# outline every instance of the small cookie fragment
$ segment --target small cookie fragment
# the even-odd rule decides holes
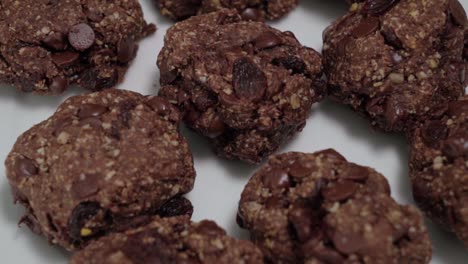
[[[158,57],[158,63],[161,73],[161,88],[159,95],[167,98],[183,112],[185,123],[191,128],[210,139],[219,155],[231,159],[237,159],[257,163],[273,152],[283,143],[303,128],[313,103],[322,99],[325,92],[325,87],[321,79],[322,68],[320,55],[312,49],[302,46],[291,32],[281,32],[262,22],[244,22],[235,10],[222,10],[222,11],[194,17],[176,24],[167,31],[164,46]]]
[[[458,0],[407,0],[403,1],[381,0],[367,0],[352,4],[349,12],[324,31],[324,46],[323,51],[325,70],[328,78],[330,95],[335,100],[349,106],[370,120],[373,126],[385,131],[406,132],[432,112],[437,105],[455,100],[462,95],[467,81],[467,50],[464,44],[466,40],[467,24],[466,14]]]
[[[238,221],[240,226],[249,230],[253,241],[261,248],[267,259],[274,263],[428,263],[431,258],[431,244],[421,214],[415,207],[398,205],[391,197],[388,182],[383,176],[372,169],[351,163],[334,150],[329,149],[311,154],[293,152],[271,156],[267,164],[258,171],[250,180],[242,194],[239,206]]]
[[[420,208],[433,220],[449,231],[454,232],[464,243],[468,248],[468,94],[464,97],[441,108],[440,113],[427,120],[413,131],[411,138],[410,174],[413,186],[413,196]]]
[[[261,252],[252,242],[237,240],[226,235],[225,231],[211,221],[205,220],[198,223],[189,222],[188,217],[174,217],[170,218],[155,218],[150,224],[120,233],[112,234],[95,241],[72,257],[71,264],[109,264],[114,263],[137,264],[172,263],[210,263],[229,264],[234,263],[257,264],[263,263],[263,257]]]
[[[137,0],[118,0],[109,2],[94,0],[82,0],[78,1],[66,0],[57,1],[41,0],[3,0],[0,5],[0,83],[13,85],[22,92],[31,92],[39,94],[61,94],[71,85],[75,84],[89,90],[94,91],[113,87],[122,80],[131,60],[135,57],[138,49],[137,42],[155,31],[155,26],[145,22],[140,4]]]
[[[299,0],[273,0],[269,1],[257,0],[241,0],[235,1],[221,0],[156,0],[162,14],[174,20],[179,21],[198,15],[218,11],[225,8],[237,10],[245,20],[260,21],[277,19],[284,16],[297,6]]]
[[[191,152],[186,141],[179,133],[179,114],[177,109],[164,99],[157,97],[147,97],[128,91],[112,89],[87,95],[72,97],[64,102],[53,116],[30,129],[19,137],[6,161],[7,175],[15,200],[26,208],[26,213],[20,222],[29,226],[31,230],[48,238],[51,243],[60,245],[69,250],[76,250],[86,245],[90,241],[115,230],[119,230],[147,221],[149,217],[158,214],[165,217],[177,215],[191,215],[193,211],[191,203],[181,196],[193,188],[195,174]]]

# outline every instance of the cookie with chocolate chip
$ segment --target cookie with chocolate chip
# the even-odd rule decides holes
[[[82,247],[90,241],[107,233],[143,222],[153,215],[172,216],[182,214],[192,215],[192,205],[180,196],[190,191],[193,186],[195,175],[192,158],[187,142],[179,133],[179,112],[172,104],[159,97],[146,97],[139,94],[122,90],[110,89],[104,91],[83,96],[72,97],[64,102],[50,118],[36,125],[19,137],[6,161],[7,175],[15,200],[26,208],[25,216],[21,219],[21,223],[30,226],[31,230],[48,238],[51,243],[58,244],[69,250],[74,250]]]
[[[261,248],[268,260],[274,263],[428,263],[431,258],[431,245],[421,214],[415,207],[398,205],[391,197],[387,180],[373,169],[348,162],[345,158],[331,149],[310,154],[294,152],[271,156],[267,164],[260,169],[250,180],[243,191],[239,205],[238,220],[239,225],[249,230],[253,241]]]
[[[219,155],[231,159],[238,159],[250,162],[259,162],[274,151],[283,143],[303,128],[313,103],[322,99],[325,90],[321,77],[321,57],[317,52],[300,44],[291,32],[282,32],[274,29],[262,22],[244,22],[235,10],[222,10],[222,11],[194,17],[178,23],[168,30],[163,48],[158,57],[158,64],[161,74],[161,89],[159,94],[178,106],[183,113],[185,123],[191,128],[210,139]]]
[[[238,1],[220,0],[155,0],[157,4],[158,4],[162,14],[174,20],[178,21],[186,19],[192,16],[218,11],[225,8],[238,10],[242,17],[247,20],[260,21],[277,19],[284,16],[297,6],[299,0],[273,0],[269,1],[257,0],[236,0]]]
[[[263,257],[261,251],[250,242],[238,240],[228,236],[224,230],[211,221],[206,220],[196,223],[190,222],[187,217],[174,217],[170,218],[157,218],[148,224],[125,232],[112,234],[95,241],[72,257],[71,264],[109,264],[114,263],[137,264],[172,263],[212,263],[229,264],[234,263],[259,264],[263,263]]]
[[[411,137],[411,149],[410,172],[413,188],[413,193],[415,200],[423,211],[433,220],[446,229],[453,232],[468,246],[468,96],[466,95],[459,100],[441,107],[439,112],[414,130]]]
[[[385,131],[406,131],[432,112],[437,105],[455,100],[463,94],[463,89],[466,82],[467,54],[464,45],[467,26],[466,13],[458,0],[407,0],[403,1],[385,0],[366,0],[352,5],[348,14],[334,22],[324,33],[324,46],[323,50],[325,70],[327,75],[331,97],[337,101],[349,106],[370,120],[373,126]]]
[[[0,3],[0,83],[10,84],[24,92],[31,92],[39,94],[60,94],[72,84],[94,91],[112,87],[123,79],[124,74],[135,56],[138,48],[137,42],[144,37],[155,31],[155,25],[145,23],[141,7],[137,0],[119,0],[109,3],[98,0],[83,0],[79,1],[67,0],[60,1],[46,0],[24,0],[20,1],[6,0]]]

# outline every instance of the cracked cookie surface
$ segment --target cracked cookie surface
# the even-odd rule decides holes
[[[191,203],[180,196],[190,191],[193,186],[195,174],[191,152],[185,140],[179,133],[179,112],[167,101],[158,97],[146,97],[136,93],[117,89],[110,89],[101,92],[72,97],[61,104],[53,116],[33,127],[19,137],[6,161],[7,175],[15,200],[26,208],[26,214],[20,222],[29,226],[31,230],[48,238],[51,243],[60,245],[69,250],[74,250],[82,247],[92,240],[115,230],[119,230],[147,220],[151,216],[157,214],[164,216],[183,214],[192,215]]]
[[[468,96],[466,95],[459,100],[441,107],[438,114],[431,117],[414,130],[411,136],[411,147],[410,174],[413,186],[413,195],[420,208],[432,219],[446,229],[455,233],[464,243],[468,248]]]
[[[238,222],[240,226],[249,230],[253,241],[262,249],[267,259],[274,263],[428,263],[431,258],[431,244],[421,214],[415,207],[399,205],[391,197],[387,180],[373,169],[347,162],[345,158],[331,149],[310,154],[294,152],[271,156],[267,164],[260,169],[250,180],[243,191],[239,205]]]
[[[109,264],[113,263],[132,264],[176,263],[223,264],[240,263],[249,264],[259,264],[264,263],[261,251],[249,241],[238,240],[228,236],[224,230],[211,221],[205,220],[197,223],[191,222],[185,217],[157,218],[147,225],[121,233],[117,233],[100,239],[92,243],[87,247],[73,256],[70,264]]]
[[[386,131],[406,131],[427,115],[439,104],[455,100],[463,94],[463,90],[467,82],[467,48],[464,43],[467,35],[467,21],[464,9],[457,0],[407,0],[403,1],[381,0],[367,0],[360,3],[354,3],[347,14],[335,22],[324,31],[324,46],[323,50],[325,70],[328,78],[329,92],[332,98],[349,106],[370,120],[373,126]]]
[[[283,143],[303,128],[313,103],[322,99],[326,88],[321,80],[322,70],[321,57],[317,52],[300,44],[291,32],[281,32],[261,22],[242,21],[236,10],[224,10],[219,12],[194,17],[178,23],[169,29],[165,37],[165,44],[158,57],[158,64],[161,74],[161,88],[159,95],[167,98],[183,112],[185,123],[191,128],[210,139],[219,155],[231,159],[237,159],[257,163],[273,152]]]
[[[104,0],[24,0],[20,1],[6,0],[0,3],[0,71],[0,83],[11,84],[21,91],[42,94],[60,94],[72,84],[94,91],[112,87],[122,80],[126,71],[136,54],[138,48],[137,41],[155,31],[155,26],[144,21],[142,10],[137,0],[118,0],[109,2]]]

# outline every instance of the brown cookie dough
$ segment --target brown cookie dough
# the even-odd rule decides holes
[[[178,133],[179,113],[170,103],[159,97],[145,97],[139,94],[122,90],[111,89],[89,95],[72,97],[64,102],[53,116],[30,129],[19,137],[6,161],[7,177],[12,188],[15,200],[26,207],[26,213],[21,222],[30,227],[34,232],[44,235],[54,244],[58,244],[69,250],[81,248],[91,240],[110,232],[143,221],[148,217],[158,213],[164,216],[183,214],[191,214],[191,204],[179,196],[192,190],[195,174],[191,153],[185,139]]]
[[[453,232],[468,246],[468,94],[461,99],[441,108],[438,115],[431,118],[426,121],[412,133],[411,142],[410,174],[413,185],[413,195],[420,208],[433,220],[437,222],[444,228]]]
[[[237,240],[226,235],[225,231],[219,227],[214,222],[205,220],[198,223],[191,223],[187,217],[174,217],[161,219],[157,218],[147,225],[121,233],[112,234],[95,241],[72,257],[71,264],[110,264],[114,263],[127,264],[181,263],[226,264],[240,263],[249,264],[263,264],[263,257],[261,251],[250,242]]]
[[[284,142],[303,128],[313,103],[322,99],[325,88],[320,78],[322,68],[320,55],[312,49],[302,46],[291,32],[281,32],[261,22],[243,22],[235,10],[223,10],[219,12],[195,17],[178,23],[168,30],[165,39],[165,44],[158,58],[158,65],[161,71],[161,90],[159,94],[179,106],[184,115],[184,120],[189,127],[210,139],[219,155],[231,159],[239,159],[250,162],[259,162],[274,151]]]
[[[464,9],[457,0],[407,0],[403,1],[383,0],[369,0],[352,4],[348,14],[334,22],[324,33],[324,64],[329,83],[329,92],[332,98],[351,107],[371,121],[372,125],[385,131],[406,131],[427,115],[439,104],[455,100],[462,95],[466,77],[467,59],[464,44],[467,21]]]
[[[252,240],[261,248],[268,259],[273,263],[428,263],[431,257],[431,244],[420,212],[415,207],[398,205],[390,196],[389,185],[385,178],[374,170],[348,162],[336,151],[329,149],[311,154],[293,152],[271,156],[267,164],[253,176],[243,191],[239,206],[238,223],[250,231]]]
[[[60,94],[72,84],[76,84],[84,88],[94,91],[112,87],[122,80],[131,60],[135,57],[138,48],[137,41],[155,31],[155,26],[144,21],[142,10],[137,0],[117,0],[113,1],[93,0],[63,0],[59,1],[47,0],[2,0],[0,6],[0,83],[10,84],[24,92],[33,92],[39,94]]]
[[[180,21],[196,15],[218,11],[225,8],[238,10],[242,17],[247,20],[260,21],[277,19],[284,16],[297,6],[299,0],[272,0],[268,1],[260,0],[238,0],[234,1],[228,0],[155,0],[157,4],[158,4],[162,14],[175,20]]]

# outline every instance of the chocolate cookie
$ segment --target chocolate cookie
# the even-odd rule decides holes
[[[268,259],[273,263],[427,263],[431,258],[431,244],[420,212],[415,207],[398,205],[390,196],[389,185],[385,178],[374,170],[348,162],[336,151],[329,149],[311,154],[291,152],[270,157],[269,162],[253,176],[243,191],[239,205],[238,224],[250,231],[252,240],[261,248]]]
[[[206,220],[198,223],[191,223],[187,217],[157,218],[147,225],[121,233],[116,233],[93,242],[87,247],[73,256],[70,264],[109,264],[113,263],[132,264],[177,263],[210,263],[229,264],[233,263],[258,264],[264,263],[261,251],[250,242],[237,240],[226,235],[226,232],[211,221]]]
[[[82,247],[90,241],[114,230],[123,228],[158,213],[164,216],[183,214],[191,214],[191,204],[178,196],[190,191],[193,186],[195,175],[191,153],[185,139],[178,133],[179,113],[170,103],[160,97],[145,97],[139,94],[127,91],[113,89],[82,96],[72,97],[64,102],[53,116],[30,129],[20,136],[6,160],[7,175],[15,200],[26,207],[26,215],[20,220],[34,231],[47,237],[51,243],[58,244],[69,250],[74,250]]]
[[[277,19],[284,16],[297,6],[299,0],[272,0],[268,1],[258,0],[239,0],[235,1],[223,0],[155,0],[157,4],[158,4],[162,14],[178,21],[183,20],[195,15],[218,11],[225,8],[238,10],[242,17],[247,20],[260,21]]]
[[[325,69],[328,76],[330,93],[333,99],[348,105],[371,121],[374,126],[386,131],[405,131],[430,113],[438,104],[455,100],[462,95],[466,79],[467,51],[464,47],[464,43],[467,21],[465,12],[461,4],[456,0],[407,0],[403,1],[385,0],[368,0],[352,5],[348,14],[334,22],[324,33],[324,46],[323,50]]]
[[[23,92],[32,92],[40,94],[61,94],[69,85],[76,84],[84,88],[94,91],[112,87],[122,80],[131,60],[135,57],[138,48],[137,41],[155,31],[155,26],[144,21],[142,10],[137,0],[118,0],[109,2],[97,0],[64,0],[60,1],[48,0],[5,0],[0,3],[0,83],[11,84]]]
[[[455,232],[468,248],[468,94],[461,99],[451,103],[446,107],[442,107],[439,115],[431,118],[413,131],[411,139],[411,149],[410,172],[413,188],[413,195],[420,208],[432,219],[448,230]]]
[[[165,39],[165,44],[158,58],[158,65],[161,71],[161,90],[159,94],[178,106],[184,114],[184,120],[188,126],[211,140],[219,155],[231,159],[239,159],[250,162],[259,162],[274,151],[284,142],[297,132],[302,130],[311,109],[312,104],[322,99],[325,90],[321,79],[321,58],[317,52],[300,44],[291,32],[281,32],[261,22],[244,22],[235,10],[223,10],[219,12],[195,17],[178,23],[168,30]]]

